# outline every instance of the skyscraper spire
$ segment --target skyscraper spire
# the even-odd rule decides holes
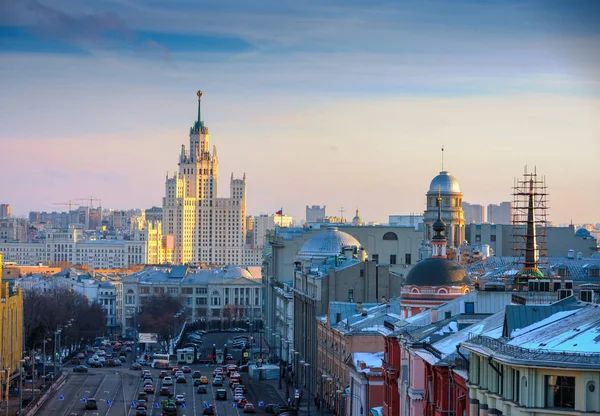
[[[526,277],[530,278],[543,277],[543,273],[539,269],[537,265],[538,249],[536,239],[536,225],[534,212],[535,210],[535,204],[534,197],[535,193],[534,186],[534,181],[532,177],[529,181],[529,189],[527,213],[527,217],[525,241],[525,248],[523,269],[519,273],[521,277]]]
[[[197,91],[198,101],[198,115],[197,122],[199,131],[200,129],[202,124],[201,115],[201,99],[203,92],[200,90]]]

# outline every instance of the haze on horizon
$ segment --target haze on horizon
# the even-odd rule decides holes
[[[466,202],[481,205],[509,200],[514,177],[522,174],[525,165],[546,177],[549,193],[549,219],[557,223],[599,222],[600,188],[597,171],[600,141],[600,1],[456,1],[339,1],[217,2],[203,1],[115,0],[95,2],[68,0],[0,0],[0,164],[3,176],[0,203],[10,203],[17,215],[33,210],[62,211],[54,204],[92,195],[101,198],[103,207],[144,208],[163,204],[165,173],[175,171],[181,144],[189,144],[188,132],[196,116],[196,90],[204,91],[202,113],[219,153],[220,177],[219,196],[228,196],[229,174],[248,177],[248,214],[273,213],[283,207],[284,213],[303,219],[305,205],[327,205],[329,215],[338,215],[341,206],[350,219],[356,206],[364,220],[386,222],[389,214],[422,213],[430,180],[441,170],[440,147],[445,145],[445,168],[458,179]]]

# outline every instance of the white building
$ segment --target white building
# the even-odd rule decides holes
[[[216,146],[210,147],[210,137],[209,130],[201,119],[200,106],[202,92],[198,91],[198,119],[190,130],[190,140],[189,151],[182,145],[179,161],[179,170],[172,176],[166,175],[165,196],[163,200],[163,233],[174,236],[174,264],[197,264],[226,265],[261,264],[261,250],[252,248],[246,244],[246,181],[245,173],[241,179],[234,179],[232,172],[230,183],[230,198],[219,198],[217,194],[218,184],[218,159]]]
[[[271,215],[261,214],[263,215],[253,217],[254,225],[253,229],[254,233],[254,248],[262,248],[267,244],[266,238],[267,232],[274,230],[276,226],[283,227],[291,227],[293,220],[292,216],[278,215]]]
[[[148,268],[140,272],[124,277],[118,291],[122,298],[116,303],[122,305],[121,322],[124,333],[135,326],[135,312],[140,311],[151,296],[166,294],[182,298],[186,311],[186,319],[204,321],[208,328],[222,329],[245,321],[249,318],[256,319],[260,318],[262,309],[262,286],[259,268],[244,268],[233,266],[223,268],[190,270],[187,266],[174,266],[170,268]]]
[[[25,266],[32,265],[63,262],[67,262],[77,265],[85,265],[92,269],[111,269],[124,268],[137,264],[146,264],[148,257],[148,241],[116,240],[79,240],[79,231],[75,228],[69,228],[65,231],[61,230],[49,230],[44,242],[22,243],[0,243],[0,250],[3,254],[5,261]]]

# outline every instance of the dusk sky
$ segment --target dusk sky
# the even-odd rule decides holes
[[[189,145],[188,131],[196,116],[196,90],[204,91],[202,115],[219,153],[219,196],[229,196],[229,175],[248,175],[248,214],[273,213],[283,207],[283,212],[302,220],[306,204],[327,205],[328,215],[339,215],[340,206],[351,219],[357,206],[364,220],[387,222],[388,215],[423,212],[429,182],[441,169],[440,147],[445,146],[445,168],[458,179],[466,202],[484,204],[509,200],[514,177],[522,174],[525,165],[546,176],[551,220],[560,223],[599,222],[600,191],[598,164],[600,156],[600,0],[488,1],[279,0],[275,1],[122,0],[106,1],[56,0],[0,0],[0,203],[10,203],[18,216],[32,210],[67,210],[54,204],[88,196],[100,197],[105,208],[147,208],[163,204],[165,174],[176,170],[181,144]]]

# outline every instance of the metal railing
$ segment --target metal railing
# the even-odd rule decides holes
[[[560,352],[538,348],[534,349],[530,349],[518,346],[508,345],[496,339],[481,335],[477,335],[470,338],[466,343],[482,346],[498,353],[519,359],[535,361],[541,361],[561,363],[586,364],[600,365],[600,353],[580,353],[568,351]]]

